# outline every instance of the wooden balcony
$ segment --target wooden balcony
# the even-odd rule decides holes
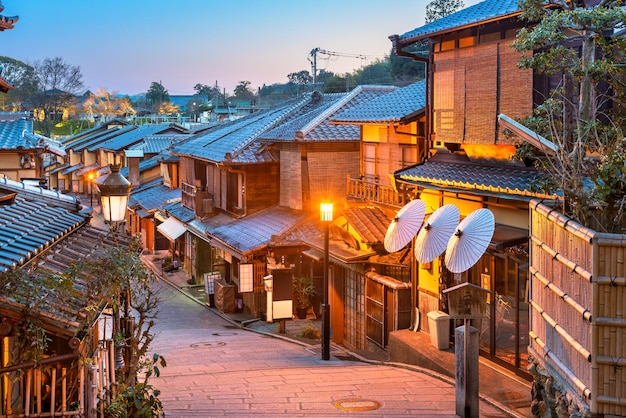
[[[368,180],[356,179],[347,177],[347,192],[348,200],[357,201],[361,201],[369,203],[382,205],[399,208],[403,206],[406,202],[407,198],[396,191],[392,186],[382,185]]]

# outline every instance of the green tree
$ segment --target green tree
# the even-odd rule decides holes
[[[170,101],[170,97],[169,93],[165,88],[160,82],[152,82],[151,85],[146,94],[146,99],[148,103],[151,107],[154,112],[158,112],[162,104]]]
[[[236,100],[240,101],[244,101],[252,103],[255,98],[254,92],[250,89],[251,81],[240,81],[238,85],[234,89],[234,96]]]
[[[427,24],[453,13],[464,7],[464,4],[462,0],[433,0],[426,6],[426,10],[425,23]]]
[[[37,83],[37,91],[33,97],[33,106],[37,113],[40,122],[36,125],[46,136],[50,136],[52,127],[62,116],[65,111],[72,110],[75,105],[75,97],[83,87],[82,76],[79,66],[73,66],[60,57],[54,58],[46,58],[41,61],[37,61],[32,65]]]
[[[35,76],[35,71],[33,67],[21,61],[8,57],[0,56],[0,64],[2,67],[2,75],[13,87],[4,97],[4,103],[3,110],[8,111],[18,111],[33,110],[26,108],[26,103],[34,97],[38,89],[37,80]]]
[[[425,63],[417,61],[409,57],[399,56],[396,54],[391,54],[389,58],[390,64],[390,74],[395,84],[404,85],[409,84],[424,79],[426,68]],[[426,43],[417,43],[409,47],[405,48],[405,51],[426,58],[428,57],[428,47]]]
[[[620,0],[604,0],[595,6],[586,7],[575,2],[532,0],[521,0],[522,18],[528,19],[534,25],[519,32],[515,45],[518,50],[527,53],[519,66],[544,74],[561,77],[562,83],[524,124],[557,144],[557,152],[536,161],[551,174],[552,180],[542,186],[549,191],[559,189],[563,194],[563,212],[586,226],[610,232],[623,232],[626,201],[626,141],[624,137],[626,122],[623,112],[626,74],[625,43],[623,36],[610,36],[626,22],[626,15]],[[518,156],[528,156],[528,147],[521,147]]]
[[[386,85],[394,84],[391,74],[391,65],[388,57],[386,58],[377,60],[373,63],[364,67],[354,71],[354,80],[357,85],[375,84]]]
[[[301,71],[288,74],[287,79],[288,77],[289,83],[290,83],[298,85],[302,85],[309,84],[313,82],[313,78],[308,70],[302,70]]]

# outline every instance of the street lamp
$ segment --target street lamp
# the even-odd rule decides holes
[[[99,177],[95,180],[101,197],[102,214],[106,223],[109,224],[110,230],[114,235],[117,231],[119,224],[125,221],[126,215],[127,205],[132,185],[119,171],[121,166],[117,164],[110,164],[111,174]],[[125,341],[128,336],[128,325],[122,327],[119,309],[120,292],[117,288],[116,293],[118,307],[114,307],[114,314],[117,331],[122,333]],[[125,367],[124,357],[122,353],[122,345],[116,345],[116,365],[117,369],[121,369]],[[130,293],[127,285],[124,294],[124,320],[128,321],[129,315]]]
[[[329,280],[328,276],[329,270],[329,226],[333,219],[333,203],[320,203],[320,218],[323,223],[325,228],[324,243],[324,260],[323,283],[323,292],[324,290],[322,313],[323,320],[322,351],[322,360],[329,360],[330,354],[330,320],[329,289]]]
[[[132,184],[119,172],[120,166],[116,164],[110,164],[111,173],[109,175],[100,177],[95,182],[98,187],[101,199],[102,210],[102,214],[106,223],[108,223],[113,231],[117,231],[117,226],[125,220],[128,200],[132,186]]]
[[[94,175],[91,171],[88,175],[89,184],[90,200],[90,207],[93,207],[93,183]]]

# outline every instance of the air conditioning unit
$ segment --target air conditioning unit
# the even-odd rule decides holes
[[[214,210],[214,200],[212,199],[204,199],[202,200],[203,214],[205,215],[212,214]]]

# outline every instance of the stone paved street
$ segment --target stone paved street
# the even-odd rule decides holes
[[[341,360],[333,357],[328,361],[321,361],[318,346],[309,346],[237,327],[210,309],[187,296],[177,288],[161,280],[159,284],[161,299],[156,337],[151,350],[164,356],[168,364],[159,378],[153,378],[152,383],[162,391],[161,396],[167,417],[270,416],[339,416],[359,414],[390,417],[396,416],[443,417],[455,417],[455,398],[453,382],[405,367]],[[504,417],[508,414],[481,399],[480,412],[483,417]]]

